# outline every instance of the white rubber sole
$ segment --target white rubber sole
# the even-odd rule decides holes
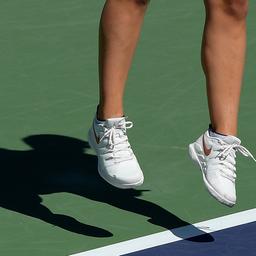
[[[227,206],[231,207],[235,205],[235,202],[227,199],[218,193],[211,185],[207,180],[204,172],[200,161],[198,157],[195,147],[196,142],[189,145],[189,154],[192,160],[199,166],[203,176],[203,180],[208,192],[209,192],[211,196],[212,196],[216,199],[221,203]],[[199,144],[198,146],[201,148]]]
[[[106,171],[105,173],[100,167],[98,163],[98,172],[101,177],[102,178],[111,185],[118,188],[123,189],[128,189],[135,188],[142,185],[144,181],[144,177],[142,175],[142,178],[138,181],[134,183],[123,183],[117,182],[119,181],[115,179],[106,175]],[[95,146],[96,141],[91,141],[93,140],[90,135],[91,131],[91,128],[88,133],[88,142],[91,148],[96,152],[95,148],[94,144]]]
[[[107,182],[113,186],[121,189],[130,189],[135,188],[143,184],[144,180],[144,178],[143,178],[137,182],[135,183],[126,184],[124,183],[122,184],[118,182],[115,181],[117,180],[114,180],[105,176],[105,172],[102,172],[98,164],[98,172],[101,177]]]

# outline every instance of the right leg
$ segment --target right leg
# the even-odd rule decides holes
[[[202,63],[206,77],[209,108],[211,123],[214,130],[220,133],[228,135],[237,135],[237,123],[241,88],[245,58],[246,44],[246,19],[248,8],[248,0],[205,0],[206,17],[202,48]]]
[[[123,98],[126,80],[139,36],[147,4],[149,0],[107,0],[103,10],[100,24],[99,47],[99,65],[100,99],[98,111],[98,118],[104,120],[113,117],[120,117],[124,115],[123,106]]]
[[[189,145],[190,156],[199,166],[202,172],[205,185],[209,192],[219,201],[229,206],[233,206],[236,202],[236,191],[235,187],[236,173],[236,153],[239,152],[254,159],[251,153],[244,147],[240,145],[241,141],[234,136],[237,132],[237,123],[241,88],[245,58],[246,44],[246,19],[248,7],[248,0],[204,0],[206,12],[206,17],[202,48],[202,63],[206,78],[209,110],[212,128],[208,130],[195,142]]]
[[[121,188],[132,188],[140,185],[144,182],[144,177],[141,169],[128,141],[126,130],[132,127],[132,123],[125,120],[123,109],[123,98],[125,85],[132,60],[139,36],[147,4],[149,0],[107,0],[103,10],[100,25],[99,48],[99,65],[100,99],[97,114],[97,118],[94,118],[93,124],[89,132],[88,141],[92,148],[94,148],[98,157],[98,170],[101,177],[114,186]]]

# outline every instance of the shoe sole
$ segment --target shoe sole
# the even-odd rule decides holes
[[[102,178],[107,182],[113,186],[118,188],[121,189],[130,189],[135,188],[143,184],[144,179],[143,178],[137,182],[136,183],[128,184],[123,184],[117,183],[110,179],[104,175],[104,172],[102,172],[98,164],[98,172],[101,177]]]
[[[224,197],[217,192],[211,185],[207,180],[204,172],[200,161],[197,155],[195,148],[195,143],[193,143],[189,145],[189,154],[193,162],[197,164],[199,167],[201,171],[203,176],[203,180],[208,192],[209,192],[211,196],[212,196],[216,199],[221,203],[227,206],[231,207],[235,205],[235,202],[229,200]]]
[[[102,178],[108,183],[111,185],[120,189],[130,189],[135,188],[142,185],[144,181],[144,176],[142,179],[135,183],[123,184],[118,183],[106,176],[99,166],[99,163],[98,166],[98,172],[101,177]],[[91,135],[90,137],[91,130],[91,128],[88,133],[88,142],[90,147],[96,152],[94,145],[94,142],[91,141]]]

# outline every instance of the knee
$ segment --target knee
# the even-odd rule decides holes
[[[226,0],[224,6],[224,11],[229,15],[230,15],[234,18],[239,20],[243,20],[247,17],[248,9],[248,0]]]
[[[125,0],[129,2],[130,2],[137,8],[145,9],[147,6],[150,0]]]
[[[150,0],[134,0],[136,4],[140,5],[144,6],[142,5],[147,5],[149,1]]]
[[[135,10],[144,11],[145,11],[150,1],[151,0],[106,0],[106,4],[109,4],[113,6],[118,6],[118,8],[123,8],[128,11],[128,10],[132,12]]]
[[[236,20],[245,20],[247,16],[248,10],[248,0],[205,0],[205,4],[206,8],[209,13],[214,12],[221,12],[228,16],[229,16]]]
[[[140,16],[144,16],[145,13],[150,0],[114,0],[119,2],[125,10],[127,14],[127,16],[126,18],[130,19],[134,19],[134,17],[138,15]]]
[[[105,2],[109,2],[107,1],[112,2],[110,1],[116,2],[120,4],[128,4],[126,3],[130,4],[133,4],[139,6],[143,6],[147,5],[150,1],[151,0],[108,0]]]

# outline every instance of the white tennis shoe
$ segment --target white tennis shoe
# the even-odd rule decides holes
[[[228,135],[222,139],[215,137],[209,136],[209,129],[204,134],[199,137],[195,142],[189,145],[189,153],[192,160],[199,165],[203,175],[203,180],[206,187],[210,194],[220,202],[228,206],[232,207],[236,202],[236,190],[235,186],[236,174],[236,152],[240,152],[244,156],[253,158],[255,162],[256,161],[252,154],[245,147],[241,146],[241,141],[237,137]]]
[[[101,177],[113,186],[124,189],[127,188],[133,188],[143,184],[144,178],[143,173],[134,154],[128,141],[127,130],[133,127],[133,123],[126,120],[125,116],[120,118],[110,118],[103,122],[98,122],[94,117],[93,123],[88,133],[88,141],[90,145],[95,151],[97,155],[98,159],[98,171]]]

